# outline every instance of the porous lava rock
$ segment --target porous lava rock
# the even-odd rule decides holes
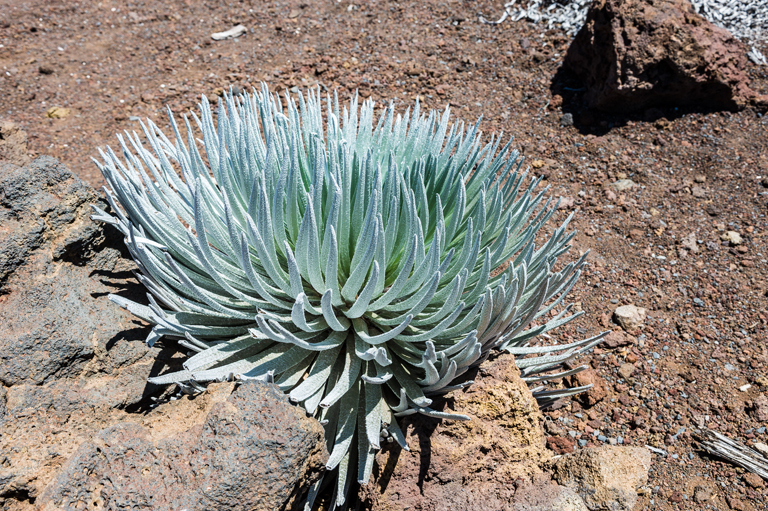
[[[579,494],[591,511],[632,511],[637,503],[637,489],[648,482],[648,474],[651,464],[651,455],[648,449],[639,447],[626,447],[605,445],[595,448],[584,449],[573,454],[562,457],[554,464],[554,478],[559,484],[573,489]]]
[[[532,480],[517,480],[515,486],[515,494],[509,505],[501,508],[505,511],[589,511],[583,500],[573,489],[559,485],[547,475],[535,476]]]
[[[137,285],[125,277],[133,264],[123,259],[117,240],[89,218],[91,203],[105,207],[95,191],[53,158],[42,157],[22,167],[4,160],[0,164],[0,389],[0,452],[4,461],[0,466],[0,500],[11,509],[29,509],[66,458],[84,441],[130,407],[136,407],[152,389],[146,381],[153,367],[162,368],[156,360],[159,350],[147,348],[142,341],[147,331],[130,315],[105,299],[108,293],[125,293]]]
[[[140,343],[121,342],[120,334],[134,326],[133,317],[103,299],[110,289],[93,276],[102,272],[118,269],[121,257],[119,250],[105,246],[106,236],[102,228],[89,218],[91,204],[100,202],[94,190],[68,171],[66,167],[50,157],[42,157],[23,167],[0,162],[0,296],[0,381],[4,386],[48,384],[56,378],[76,378],[92,363],[92,371],[109,371],[137,360],[146,354],[147,348]]]
[[[90,219],[90,204],[97,203],[104,207],[95,190],[83,182],[63,165],[51,157],[43,156],[24,166],[19,166],[7,161],[0,160],[0,260],[0,291],[7,293],[6,281],[15,271],[29,263],[31,255],[39,249],[47,255],[50,262],[76,258],[73,262],[82,264],[95,256],[104,243],[105,237],[102,228]]]
[[[401,423],[411,451],[405,451],[391,443],[377,455],[372,482],[361,488],[360,497],[370,511],[399,510],[468,510],[508,509],[515,492],[515,482],[518,478],[531,479],[542,472],[540,467],[552,456],[545,448],[544,433],[540,426],[541,412],[527,385],[522,381],[512,355],[503,355],[484,364],[473,385],[463,391],[454,392],[448,400],[449,411],[469,415],[470,421],[439,420],[419,415],[407,416]]]
[[[726,30],[715,26],[696,13],[688,0],[595,0],[590,6],[586,22],[575,38],[564,59],[563,70],[576,76],[585,90],[583,98],[588,108],[622,114],[658,107],[693,107],[706,110],[719,109],[736,110],[751,104],[765,106],[768,99],[751,90],[746,72],[747,48]]]
[[[47,511],[75,509],[78,503],[97,503],[99,509],[124,509],[165,511],[185,509],[189,511],[226,510],[261,511],[297,508],[302,495],[321,474],[328,457],[321,424],[291,404],[276,385],[251,381],[241,384],[229,395],[230,384],[219,391],[202,423],[194,424],[195,417],[187,415],[183,421],[171,420],[191,427],[185,431],[164,437],[162,428],[149,429],[133,422],[119,423],[102,430],[97,438],[82,445],[40,499],[40,510]]]
[[[592,385],[587,391],[577,395],[576,399],[581,402],[584,406],[589,407],[593,406],[607,397],[608,391],[606,382],[592,367],[565,378],[564,382],[569,388],[587,386]]]
[[[132,277],[133,262],[125,257],[121,235],[90,220],[91,204],[107,207],[96,192],[52,157],[42,157],[21,167],[7,161],[0,163],[0,507],[16,511],[89,508],[94,509],[184,509],[172,503],[183,499],[189,509],[276,509],[294,504],[323,466],[326,454],[320,425],[289,404],[279,389],[245,386],[233,394],[231,387],[213,385],[205,394],[162,402],[150,410],[148,397],[162,390],[146,382],[148,377],[165,370],[178,369],[182,360],[171,342],[161,342],[149,349],[143,342],[149,329],[127,312],[108,301],[107,294],[114,293],[141,300],[145,291]]]

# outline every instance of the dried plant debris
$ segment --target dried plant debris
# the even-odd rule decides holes
[[[768,33],[768,2],[749,0],[691,0],[695,11],[712,23],[728,30],[739,39],[755,41],[763,40]],[[513,0],[504,5],[504,11],[497,21],[488,20],[480,14],[480,21],[487,24],[499,24],[509,18],[515,21],[524,19],[538,23],[545,23],[548,30],[560,28],[573,37],[583,25],[586,19],[586,13],[592,2],[588,0],[575,0],[558,2],[550,0],[535,0],[523,1]]]
[[[719,457],[748,470],[760,476],[764,479],[768,480],[768,459],[763,454],[725,436],[715,431],[709,429],[705,429],[699,434],[701,447],[711,454]]]
[[[545,23],[548,30],[560,28],[573,37],[583,25],[586,20],[586,14],[592,0],[573,0],[562,3],[545,0],[531,0],[527,2],[520,2],[513,0],[503,5],[505,9],[500,18],[495,21],[489,21],[480,14],[479,18],[481,22],[494,25],[499,24],[510,18],[514,21],[525,19],[536,23],[541,22]]]
[[[704,17],[712,23],[726,29],[739,39],[746,40],[763,40],[768,34],[768,2],[751,0],[690,0],[696,12]]]

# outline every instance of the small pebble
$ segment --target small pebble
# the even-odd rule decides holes
[[[615,309],[613,316],[615,321],[625,330],[632,331],[641,327],[646,317],[646,308],[639,308],[634,305],[625,305]]]
[[[622,192],[630,189],[634,187],[636,183],[630,179],[620,179],[610,185],[614,190],[618,192]]]
[[[727,231],[720,236],[721,240],[729,242],[732,246],[739,245],[743,242],[742,238],[740,234],[734,231]]]

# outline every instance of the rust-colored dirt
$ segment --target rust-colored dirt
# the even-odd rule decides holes
[[[571,296],[588,314],[556,335],[563,342],[613,327],[609,316],[618,305],[632,303],[649,309],[644,328],[626,347],[595,349],[588,360],[606,382],[607,396],[587,410],[575,403],[547,414],[547,436],[577,437],[594,446],[600,435],[636,446],[651,445],[668,451],[666,458],[655,455],[648,490],[639,503],[641,509],[766,509],[766,495],[744,483],[743,470],[704,455],[690,434],[704,424],[740,441],[768,443],[768,436],[753,407],[756,398],[768,391],[766,264],[768,260],[768,118],[752,110],[719,113],[653,110],[634,118],[598,117],[574,110],[575,126],[561,127],[559,100],[549,88],[570,41],[564,34],[524,22],[508,21],[496,28],[478,24],[477,11],[496,16],[503,1],[323,2],[106,1],[98,2],[0,0],[0,118],[18,123],[28,133],[30,153],[56,156],[91,185],[103,182],[90,158],[98,155],[97,148],[116,144],[115,132],[140,128],[134,117],[149,117],[165,127],[164,106],[179,115],[194,107],[199,97],[232,86],[247,88],[265,80],[275,91],[318,84],[347,98],[355,89],[380,102],[393,101],[404,110],[418,95],[428,109],[450,105],[455,115],[471,122],[483,115],[484,131],[513,135],[536,173],[545,175],[552,195],[566,199],[559,221],[576,208],[574,254],[591,249],[590,264]],[[750,86],[760,94],[768,93],[767,70],[749,63]],[[242,23],[249,32],[236,40],[212,41],[210,35]],[[713,494],[705,503],[694,501],[692,479]],[[637,186],[619,193],[607,185],[628,177]],[[733,247],[720,238],[727,231],[738,231],[744,242]]]

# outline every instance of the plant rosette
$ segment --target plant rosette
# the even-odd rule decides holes
[[[532,346],[537,337],[578,317],[569,306],[559,307],[579,276],[586,256],[555,269],[557,259],[570,248],[569,217],[537,247],[534,241],[557,207],[521,168],[523,159],[497,136],[484,145],[477,125],[449,124],[449,110],[423,115],[418,103],[401,117],[390,103],[376,119],[372,100],[359,105],[357,95],[341,112],[337,95],[323,99],[318,89],[297,97],[272,95],[265,86],[251,94],[226,94],[219,102],[216,122],[206,97],[200,103],[200,116],[184,117],[185,137],[169,112],[174,138],[170,139],[150,120],[142,124],[144,142],[136,132],[118,136],[122,155],[107,147],[97,164],[109,185],[104,189],[112,212],[95,209],[94,218],[119,228],[138,267],[137,277],[148,290],[146,305],[112,295],[111,300],[153,325],[147,344],[167,336],[195,353],[180,371],[151,378],[153,384],[177,384],[186,389],[201,389],[204,382],[234,379],[257,379],[272,382],[323,424],[329,453],[327,468],[336,477],[332,508],[343,505],[352,481],[368,482],[375,454],[385,440],[408,448],[396,417],[417,413],[448,419],[469,419],[431,408],[433,398],[471,384],[466,375],[497,349],[512,352],[524,379],[531,385],[578,372],[583,367],[562,371],[562,364],[598,343],[604,334],[568,344]],[[586,388],[548,389],[541,385],[532,390],[542,406]],[[334,481],[328,474],[309,489],[308,510],[323,485]]]

